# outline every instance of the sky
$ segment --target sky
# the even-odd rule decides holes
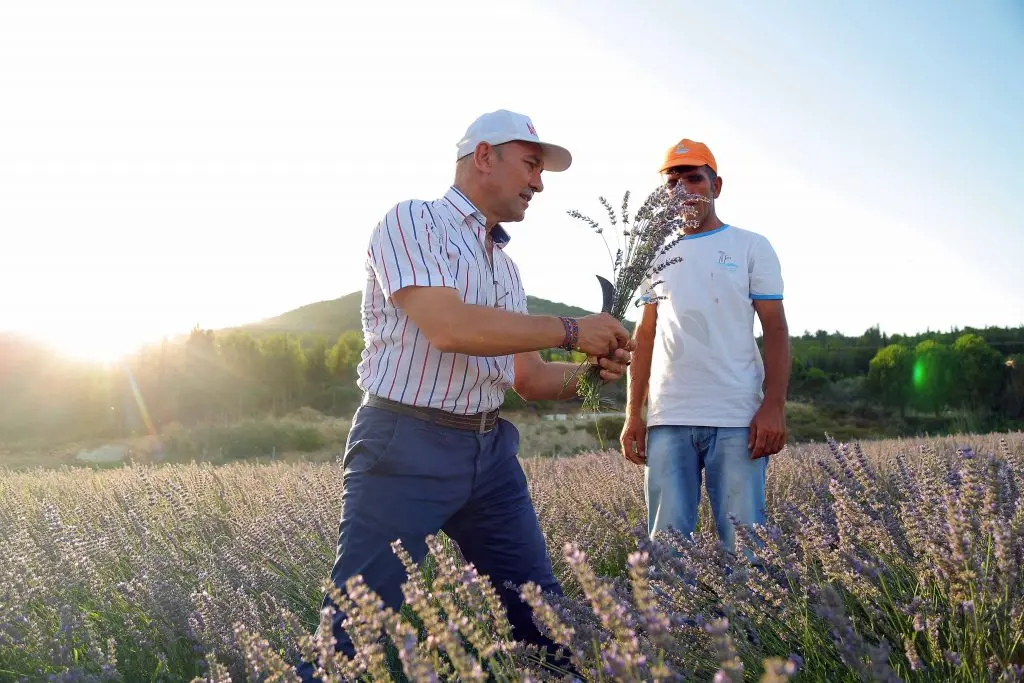
[[[1024,323],[1020,259],[1024,249],[1024,6],[1018,0],[825,3],[791,0],[774,3],[564,1],[377,3],[110,0],[99,5],[41,0],[0,6],[0,329],[27,333],[81,357],[108,358],[165,335],[242,324],[362,289],[367,235],[392,205],[406,198],[440,198],[453,180],[456,142],[476,115],[502,107],[529,114],[541,136],[571,149],[575,163],[566,173],[544,173],[545,191],[534,199],[524,221],[510,226],[509,254],[519,263],[528,294],[593,309],[601,306],[596,274],[611,275],[605,245],[567,210],[600,216],[599,195],[617,205],[627,189],[637,204],[660,182],[655,169],[665,150],[683,137],[705,141],[716,155],[724,185],[717,212],[725,222],[766,235],[781,258],[791,333],[821,329],[859,335],[875,324],[888,334]]]

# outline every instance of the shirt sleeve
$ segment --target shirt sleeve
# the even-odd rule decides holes
[[[442,232],[434,225],[423,203],[418,201],[405,201],[394,206],[374,229],[371,236],[368,257],[370,265],[386,296],[390,298],[397,291],[408,286],[437,286],[457,288],[449,264]]]
[[[748,266],[749,278],[749,291],[751,300],[782,300],[784,288],[782,279],[780,262],[774,249],[766,238],[762,237],[754,241]]]

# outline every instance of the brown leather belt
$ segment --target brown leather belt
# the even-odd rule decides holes
[[[497,423],[499,417],[500,407],[488,412],[465,415],[460,415],[434,408],[412,406],[366,393],[363,398],[362,404],[387,410],[439,425],[458,429],[483,433],[491,431]]]

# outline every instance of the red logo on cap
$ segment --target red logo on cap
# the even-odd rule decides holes
[[[527,127],[529,131],[532,135],[537,135],[536,131],[532,123],[528,122],[527,123]]]

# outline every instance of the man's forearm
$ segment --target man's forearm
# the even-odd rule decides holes
[[[765,369],[765,402],[769,403],[784,404],[786,400],[791,369],[789,331],[783,327],[766,330],[763,338]]]
[[[634,331],[635,348],[632,354],[631,363],[627,370],[627,393],[626,416],[639,418],[642,414],[644,404],[648,394],[655,336],[657,327],[657,309],[655,305],[650,304],[645,306],[640,320]]]
[[[441,351],[459,353],[476,356],[501,356],[562,346],[565,339],[565,327],[557,316],[532,316],[493,307],[465,303],[454,288],[437,286],[413,286],[397,289],[391,296],[396,306],[405,311],[434,347]]]
[[[565,329],[558,317],[519,314],[492,307],[464,304],[451,313],[435,345],[441,350],[462,353],[475,356],[500,356],[559,347],[565,339]]]
[[[649,346],[638,344],[632,355],[631,362],[627,371],[627,393],[626,416],[639,417],[642,413],[645,400],[648,392],[651,366],[651,350]]]

